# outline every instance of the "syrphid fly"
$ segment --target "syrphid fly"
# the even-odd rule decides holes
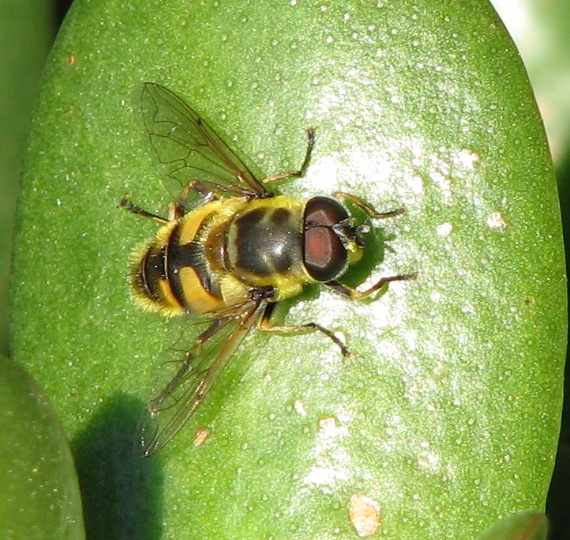
[[[338,191],[333,197],[318,196],[303,200],[269,191],[268,186],[279,180],[303,177],[310,163],[315,141],[315,128],[307,129],[307,149],[300,170],[283,172],[259,181],[243,162],[192,108],[171,91],[157,84],[145,83],[141,95],[141,113],[154,157],[167,181],[175,181],[181,190],[178,200],[171,204],[167,219],[143,210],[124,197],[119,205],[161,225],[156,236],[134,251],[131,277],[135,300],[142,307],[168,316],[191,315],[208,320],[209,324],[185,355],[175,376],[149,404],[150,415],[156,425],[143,433],[144,454],[149,456],[168,443],[192,416],[248,333],[257,328],[287,333],[318,331],[331,339],[345,357],[351,355],[343,342],[329,330],[313,322],[292,326],[271,326],[270,315],[275,303],[299,295],[308,284],[320,283],[347,297],[358,300],[368,297],[389,282],[415,279],[415,274],[383,277],[363,292],[339,282],[349,267],[362,257],[371,220],[390,218],[403,214],[402,208],[381,213],[354,195]],[[342,200],[348,200],[369,217],[363,224],[351,215]]]

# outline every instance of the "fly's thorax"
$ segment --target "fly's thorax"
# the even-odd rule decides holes
[[[289,196],[277,196],[272,198],[254,200],[247,203],[233,218],[227,233],[226,266],[230,272],[244,282],[253,287],[273,286],[276,290],[277,295],[276,299],[283,299],[299,293],[306,282],[310,280],[304,268],[303,259],[303,202]]]

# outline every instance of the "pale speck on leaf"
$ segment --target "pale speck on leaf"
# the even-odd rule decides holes
[[[197,447],[203,444],[211,434],[210,430],[206,428],[200,428],[196,430],[193,442],[194,447]]]
[[[487,223],[488,227],[502,231],[506,229],[507,225],[505,220],[500,212],[494,212],[489,215],[487,219]]]
[[[305,410],[303,402],[299,400],[296,400],[294,404],[294,408],[297,413],[302,416],[306,416],[306,410]]]
[[[369,497],[359,494],[351,495],[349,512],[351,521],[357,533],[361,537],[368,537],[375,534],[380,524],[380,506],[377,501]]]
[[[445,237],[449,235],[452,231],[453,230],[453,226],[451,223],[447,222],[437,226],[436,231],[439,236]]]

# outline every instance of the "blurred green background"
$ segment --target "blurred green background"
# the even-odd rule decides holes
[[[3,57],[0,62],[0,199],[3,203],[0,207],[0,353],[9,355],[8,323],[9,313],[9,270],[17,195],[27,139],[44,63],[50,47],[70,3],[52,0],[0,0],[0,53]],[[570,172],[570,3],[566,0],[493,0],[493,4],[508,28],[523,57],[545,122],[559,183],[564,231],[569,228]],[[565,406],[559,454],[548,503],[548,511],[552,524],[551,539],[556,540],[570,538],[570,517],[566,509],[570,501],[570,406]]]

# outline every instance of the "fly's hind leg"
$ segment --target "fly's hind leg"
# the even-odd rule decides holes
[[[207,203],[217,199],[216,192],[221,190],[220,186],[212,183],[198,180],[190,180],[178,197],[178,205],[183,210],[187,205],[192,193],[197,193],[204,199],[203,203]]]
[[[268,304],[268,305],[261,321],[259,328],[263,331],[284,334],[293,334],[313,332],[317,331],[322,333],[327,337],[339,348],[342,355],[345,360],[350,360],[355,356],[348,349],[344,343],[330,330],[314,322],[296,325],[273,325],[270,320],[275,304]]]
[[[121,198],[118,206],[143,217],[151,219],[161,225],[164,225],[172,221],[178,220],[185,215],[187,206],[192,193],[195,192],[202,196],[207,203],[216,198],[210,186],[197,180],[191,180],[184,188],[178,197],[177,201],[170,204],[167,218],[162,217],[144,210],[130,201],[130,196],[126,195]]]
[[[166,218],[150,213],[134,204],[130,200],[130,196],[126,195],[121,198],[118,206],[127,210],[133,213],[152,220],[162,225],[169,223],[170,219]]]
[[[162,225],[168,224],[169,222],[174,221],[184,216],[186,206],[190,191],[190,183],[189,186],[183,190],[178,202],[172,203],[169,206],[169,210],[168,217],[166,218],[151,213],[141,208],[130,201],[130,197],[127,195],[123,196],[119,202],[119,207],[123,208],[133,213],[152,220]]]

